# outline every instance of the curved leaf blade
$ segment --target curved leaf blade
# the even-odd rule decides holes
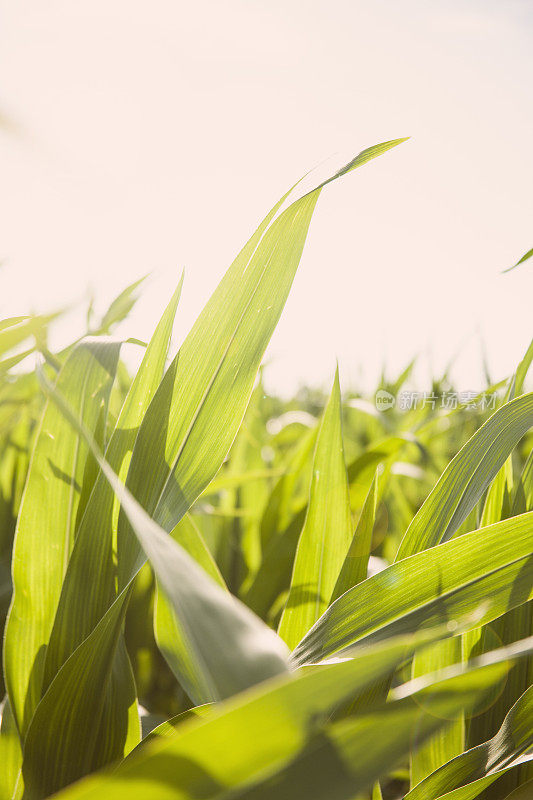
[[[486,603],[483,616],[470,626],[486,623],[533,597],[533,513],[528,513],[464,535],[395,563],[352,589],[334,602],[292,653],[294,665],[315,663],[359,641],[379,640],[398,633],[416,630],[421,625],[435,624],[448,622],[452,625],[458,614],[473,613],[480,604]]]
[[[449,464],[408,528],[398,550],[396,561],[400,560],[452,538],[498,472],[517,443],[533,424],[533,393],[528,393],[515,399],[498,409],[471,438]]]

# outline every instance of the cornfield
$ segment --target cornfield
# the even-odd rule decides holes
[[[168,360],[173,324],[179,309],[181,280],[147,345],[138,371],[131,377],[113,330],[135,304],[139,282],[125,289],[98,323],[90,319],[86,336],[56,353],[47,346],[56,315],[9,318],[0,322],[0,564],[4,693],[0,741],[0,799],[129,800],[289,800],[459,800],[533,797],[532,581],[533,569],[533,394],[524,392],[533,343],[509,380],[484,388],[494,407],[474,402],[447,407],[433,401],[403,409],[390,403],[408,382],[411,364],[397,378],[383,377],[376,391],[386,404],[341,391],[337,370],[329,397],[311,389],[286,402],[264,391],[261,360],[288,297],[318,197],[325,186],[403,142],[399,139],[371,147],[306,194],[293,187],[268,214],[235,259],[176,354]],[[454,392],[447,375],[434,377],[432,397]]]

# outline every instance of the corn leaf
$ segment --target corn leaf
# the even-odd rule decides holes
[[[347,554],[333,591],[331,601],[338,599],[344,593],[367,578],[368,572],[368,566],[372,542],[372,537],[376,516],[378,493],[378,476],[376,472],[364,504]]]
[[[6,627],[4,654],[4,667],[11,708],[19,731],[24,736],[41,694],[46,650],[59,600],[63,579],[74,542],[78,504],[80,499],[88,453],[87,445],[54,404],[49,402],[45,407],[34,449],[26,487],[18,521],[13,551],[13,598]],[[120,347],[118,343],[91,339],[78,345],[60,373],[57,385],[72,407],[77,419],[91,431],[95,428],[102,406],[110,392]]]
[[[280,623],[278,632],[291,648],[295,646],[325,610],[329,604],[352,537],[352,527],[342,433],[342,416],[339,378],[337,369],[331,394],[320,424],[317,438],[307,516],[298,542],[288,598]]]
[[[132,459],[128,480],[130,490],[152,517],[168,532],[173,528],[216,474],[234,439],[249,400],[262,356],[282,311],[298,265],[315,205],[323,186],[399,144],[402,140],[396,140],[366,149],[336,174],[297,200],[273,219],[284,199],[273,209],[233,263],[198,318],[166,375],[144,419]],[[122,515],[119,521],[119,587],[127,583],[138,552],[138,546]],[[171,409],[179,409],[179,413],[170,414]]]
[[[118,514],[118,502],[104,475],[100,474],[82,519],[74,548],[65,577],[46,659],[46,686],[51,681],[65,661],[96,625],[115,598],[116,575],[113,560],[114,539],[116,535],[116,518]],[[181,281],[157,327],[124,403],[106,451],[106,459],[123,480],[127,473],[138,430],[146,410],[162,378],[175,316],[181,290]],[[91,573],[90,583],[82,578]]]
[[[154,613],[154,631],[157,644],[165,659],[195,704],[199,705],[217,698],[213,696],[211,691],[205,684],[202,670],[195,669],[190,657],[190,643],[188,639],[188,632],[184,630],[180,621],[180,615],[176,613],[172,604],[167,598],[164,590],[157,581],[157,592]],[[207,547],[200,532],[190,517],[186,515],[178,524],[170,535],[220,587],[226,589],[225,583],[216,564]]]
[[[445,724],[450,716],[463,709],[473,709],[509,669],[509,659],[521,657],[531,651],[533,641],[529,640],[485,656],[467,667],[459,665],[444,672],[394,689],[390,701],[369,713],[335,723],[327,723],[332,711],[375,678],[385,675],[409,648],[409,639],[402,639],[362,650],[357,658],[303,672],[291,679],[284,679],[224,704],[205,720],[187,722],[175,730],[175,736],[147,747],[111,775],[91,778],[67,790],[58,797],[64,800],[90,800],[99,796],[119,800],[126,794],[133,800],[149,795],[154,800],[183,800],[237,797],[248,800],[270,800],[296,797],[311,800],[349,800],[372,784],[408,751],[415,730],[416,741],[421,742]]]
[[[428,776],[407,794],[405,800],[423,800],[427,797],[437,798],[465,785],[464,798],[478,796],[470,793],[468,785],[484,778],[482,789],[499,778],[506,769],[533,746],[533,687],[530,687],[516,702],[509,711],[501,727],[495,736],[484,743],[459,755]],[[463,798],[463,794],[459,792],[456,798]]]
[[[20,345],[30,337],[42,337],[50,322],[60,316],[61,312],[57,312],[52,314],[27,317],[19,317],[3,320],[0,326],[0,355],[7,353]]]
[[[461,536],[395,563],[355,587],[335,601],[295,649],[292,658],[296,665],[315,663],[358,641],[379,640],[445,619],[453,626],[457,615],[472,612],[482,603],[486,602],[484,613],[473,627],[496,618],[506,611],[529,600],[533,594],[533,516],[531,512]]]
[[[10,800],[13,796],[20,771],[22,762],[22,753],[19,736],[11,710],[8,696],[3,699],[1,714],[0,737],[0,762],[2,765],[0,772],[0,796],[1,800]]]
[[[103,333],[108,333],[112,327],[122,321],[128,316],[136,302],[137,299],[135,295],[136,290],[146,278],[145,275],[125,288],[112,302],[102,318],[99,328]]]
[[[532,248],[523,255],[515,264],[508,268],[502,271],[505,273],[509,272],[517,267],[529,259],[533,256],[533,248]]]
[[[205,489],[222,463],[244,414],[262,354],[283,308],[302,250],[311,216],[323,183],[276,216],[280,205],[276,206],[230,268],[171,365],[142,419],[129,465],[127,483],[137,500],[168,532],[179,522],[197,496]],[[110,702],[101,701],[104,691],[109,696],[116,669],[110,666],[123,650],[120,630],[132,580],[145,556],[130,519],[121,510],[117,531],[119,596],[101,591],[84,596],[83,615],[79,598],[72,616],[63,607],[46,670],[47,690],[32,723],[32,731],[25,748],[25,775],[33,792],[48,792],[100,763],[102,743],[107,741]],[[327,182],[372,159],[402,141],[398,140],[367,149]],[[69,740],[69,754],[59,746],[75,728],[85,731],[84,747]],[[95,564],[84,555],[76,558],[74,570],[85,564]],[[53,705],[53,698],[60,698],[64,719]],[[232,688],[239,685],[240,673],[229,676]],[[214,676],[227,692],[226,675]],[[109,530],[95,538],[106,541],[109,553]],[[114,746],[125,746],[119,729]],[[65,613],[69,616],[68,626],[60,621]],[[44,738],[45,720],[51,720]]]
[[[203,680],[204,692],[214,699],[220,699],[288,670],[288,652],[279,637],[242,604],[208,577],[187,552],[153,521],[126,488],[102,456],[89,433],[80,423],[59,391],[49,387],[55,402],[72,425],[88,443],[103,473],[119,499],[142,549],[137,565],[139,572],[145,558],[149,560],[179,623],[182,635],[187,637],[187,668],[198,670],[198,680]],[[119,645],[123,613],[133,582],[133,577],[91,633],[71,655],[53,680],[34,714],[25,740],[23,766],[23,773],[26,797],[38,800],[93,770],[100,743],[98,739],[99,725],[90,722],[94,716],[99,723],[103,712],[109,669]],[[79,741],[75,734],[82,719],[85,724],[83,741]],[[57,747],[58,738],[62,743],[61,751]]]
[[[436,485],[414,518],[401,543],[396,557],[397,561],[453,537],[520,439],[533,424],[533,392],[516,398],[499,409],[487,420],[463,447],[445,469]]]

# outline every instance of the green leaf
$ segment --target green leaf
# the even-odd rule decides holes
[[[452,796],[465,800],[478,794],[470,794],[469,785],[490,773],[483,783],[483,788],[489,785],[500,777],[502,773],[519,757],[523,755],[533,744],[533,686],[521,696],[509,711],[500,729],[495,736],[484,743],[459,755],[433,772],[408,793],[405,800],[424,800],[428,797],[438,798],[460,787],[466,787],[464,793],[460,792]]]
[[[232,592],[239,596],[250,581],[257,570],[261,556],[260,533],[260,520],[264,505],[268,496],[268,484],[261,480],[241,482],[241,485],[225,492],[220,499],[216,512],[228,516],[222,523],[216,549],[217,560]],[[262,447],[266,442],[267,435],[261,413],[264,396],[264,390],[261,374],[251,396],[249,405],[226,462],[224,472],[226,476],[237,475],[247,471],[251,474],[265,468],[262,452]]]
[[[524,356],[520,362],[517,368],[514,379],[514,385],[511,387],[515,397],[522,394],[525,380],[533,361],[533,340],[532,340]]]
[[[114,740],[117,735],[121,738],[121,749],[124,749],[123,731],[128,721],[116,717],[104,727],[105,707],[109,700],[110,671],[113,667],[116,654],[124,647],[121,634],[124,612],[131,591],[126,588],[86,639],[72,653],[52,681],[33,715],[25,738],[22,770],[26,800],[41,800],[71,782],[104,765],[102,757],[102,739],[106,753],[118,751]],[[131,684],[127,673],[121,672],[128,692]],[[120,708],[127,715],[130,702]]]
[[[482,742],[496,731],[502,723],[509,709],[522,694],[529,684],[528,666],[527,659],[517,667],[497,698],[484,713],[469,721],[466,727],[466,747],[471,747]],[[489,487],[483,508],[481,522],[482,526],[511,516],[511,507],[513,480],[513,465],[511,456],[509,456]],[[487,637],[481,637],[480,641],[486,640],[487,650],[493,646],[494,633],[499,644],[510,643],[529,635],[532,630],[531,604],[526,604],[507,613],[492,625]],[[508,386],[505,399],[509,401],[522,393],[525,380],[533,358],[533,342],[531,342]],[[472,638],[475,634],[471,633],[464,636],[463,650],[472,646]],[[512,781],[518,776],[510,774],[500,782],[512,787]],[[441,764],[434,763],[435,770]]]
[[[329,605],[352,538],[352,526],[342,433],[342,414],[339,378],[337,369],[331,394],[320,424],[313,464],[313,473],[306,519],[298,542],[288,598],[280,623],[278,632],[292,649],[316,621]]]
[[[302,252],[311,218],[322,187],[335,178],[363,164],[404,140],[394,140],[365,150],[335,175],[297,200],[275,217],[285,197],[270,213],[233,263],[195,323],[168,371],[144,419],[135,448],[128,480],[130,490],[152,517],[167,531],[171,530],[213,478],[230,448],[245,412],[261,359],[285,304]],[[126,585],[138,553],[138,546],[122,516],[119,522],[119,587]]]
[[[495,477],[487,493],[482,513],[481,526],[490,524],[511,515],[511,497],[513,481],[513,474],[512,459],[509,457]],[[522,393],[525,379],[533,359],[533,340],[525,355],[519,364],[515,374],[509,384],[506,394],[505,401],[507,402]]]
[[[176,729],[185,721],[198,718],[205,718],[212,714],[215,708],[215,704],[205,704],[193,707],[163,722],[151,730],[128,756],[128,760],[134,758],[146,744],[156,741],[162,738],[174,738]]]
[[[413,748],[410,758],[410,776],[411,786],[416,785],[432,772],[455,756],[463,752],[464,748],[464,720],[460,717],[451,721],[447,727],[440,730],[426,743],[417,749]],[[433,645],[413,657],[412,674],[413,678],[433,673],[447,666],[460,662],[462,658],[462,644],[461,637],[455,637]]]
[[[367,578],[368,570],[368,565],[371,549],[373,532],[376,516],[378,493],[378,475],[376,471],[358,521],[354,535],[331,597],[331,602],[337,599],[344,593]]]
[[[100,473],[80,524],[74,548],[65,577],[46,659],[46,686],[50,683],[64,662],[94,628],[115,598],[116,571],[114,566],[113,551],[116,547],[116,530],[119,504],[104,475]],[[181,292],[182,279],[158,325],[125,400],[106,451],[106,458],[112,468],[123,480],[126,475],[140,424],[162,378],[175,316]],[[87,574],[93,574],[90,583],[84,579]],[[94,563],[99,565],[98,571],[94,571]]]
[[[245,770],[257,770],[257,757],[249,761],[245,758],[259,746],[272,748],[277,760],[286,761],[305,741],[309,730],[326,721],[337,706],[378,676],[389,673],[413,647],[435,637],[438,633],[433,632],[413,637],[404,637],[373,649],[361,648],[357,660],[303,671],[299,675],[282,677],[213,708],[202,722],[210,726],[206,741],[194,757],[215,758],[221,765],[227,760],[217,757],[217,740],[223,742],[229,757],[237,759]],[[161,747],[159,743],[149,751],[139,748],[140,758],[129,757],[124,765],[144,764],[146,755]],[[181,726],[175,730],[177,735],[188,728]],[[168,743],[176,742],[178,736],[174,736]],[[227,748],[227,742],[233,742],[232,748]],[[176,779],[181,771],[177,768]]]
[[[528,800],[531,798],[533,791],[533,778],[515,789],[511,794],[507,795],[506,800]]]
[[[512,509],[511,515],[517,515],[533,509],[533,448],[527,458],[525,463],[519,480],[514,493]]]
[[[270,539],[264,554],[260,568],[253,582],[244,598],[245,603],[256,613],[265,619],[272,606],[281,593],[289,587],[296,550],[306,515],[307,507],[305,507],[293,516],[287,528],[281,534]]]
[[[533,755],[529,754],[521,757],[507,767],[498,770],[493,774],[486,775],[466,785],[451,791],[435,800],[475,800],[475,798],[489,798],[496,800],[501,800],[505,797],[526,800],[530,800],[529,785],[527,785],[525,794],[521,793],[524,786],[519,786],[516,793],[507,794],[503,783],[510,778],[517,778],[521,769],[530,764],[533,759]]]
[[[490,621],[508,610],[525,602],[533,596],[533,513],[528,513],[461,536],[397,562],[353,588],[333,603],[293,652],[292,658],[295,665],[315,663],[361,640],[373,641],[417,629],[422,625],[445,623],[453,624],[458,615],[472,612],[485,602],[483,614],[471,627]]]
[[[287,670],[287,650],[279,637],[241,603],[217,585],[187,553],[147,515],[103,458],[89,433],[79,422],[58,390],[50,387],[54,401],[71,424],[86,440],[103,473],[117,495],[144,552],[137,562],[137,572],[148,558],[190,646],[189,661],[195,660],[206,692],[215,699],[223,698]],[[132,584],[133,577],[92,632],[72,654],[55,677],[34,714],[25,740],[23,769],[26,797],[39,800],[94,769],[98,725],[91,724],[92,715],[99,721],[103,708],[103,690],[109,678],[109,666],[117,649],[124,610]],[[76,736],[81,719],[86,723],[82,741]],[[58,739],[62,745],[58,752]]]
[[[532,249],[526,252],[515,264],[501,272],[505,273],[509,272],[514,269],[518,266],[526,261],[533,256],[533,247]]]
[[[99,330],[104,333],[108,333],[112,327],[126,318],[135,304],[137,299],[135,296],[136,289],[143,283],[147,276],[143,276],[121,291],[119,295],[115,298],[102,318],[100,323]]]
[[[0,772],[0,800],[10,800],[13,796],[16,784],[19,776],[22,760],[22,754],[19,736],[11,709],[8,697],[6,696],[2,704],[1,714],[0,737],[0,762],[2,765]]]
[[[104,476],[99,475],[78,529],[73,551],[66,572],[46,654],[41,694],[45,693],[66,662],[102,618],[115,596],[115,570],[113,565],[114,533],[118,511],[115,497]],[[126,592],[96,639],[101,658],[109,657],[108,672],[102,669],[93,683],[93,695],[87,689],[85,706],[71,705],[78,713],[78,726],[88,734],[81,747],[81,764],[73,756],[71,764],[73,779],[120,756],[138,742],[140,733],[134,681],[120,628],[130,594]],[[114,468],[123,475],[127,470],[138,427],[144,412],[162,376],[176,309],[181,289],[180,284],[158,326],[127,396],[106,453]],[[45,702],[33,727],[39,732],[39,719],[48,719],[49,750],[46,757],[51,762],[62,757],[61,749],[53,741],[65,729],[61,715],[53,720]],[[74,660],[56,684],[56,688],[69,702],[68,687],[75,693],[77,689]],[[29,746],[25,762],[25,770],[40,769],[39,748],[36,749],[36,763],[32,765],[32,750]],[[86,670],[92,662],[90,653],[79,669]],[[72,427],[59,411],[62,420],[71,435]],[[111,641],[102,641],[110,633],[117,638]],[[75,676],[68,686],[69,674]],[[69,745],[75,748],[77,737]]]
[[[468,667],[459,665],[441,674],[398,687],[392,691],[391,700],[368,713],[336,723],[329,722],[333,711],[375,679],[385,676],[416,643],[416,638],[403,638],[370,648],[361,648],[356,658],[339,663],[305,670],[292,678],[282,678],[223,704],[204,720],[186,722],[177,728],[174,738],[155,743],[130,759],[110,775],[90,778],[60,794],[57,800],[85,800],[105,796],[107,800],[140,800],[148,795],[154,800],[190,800],[200,797],[209,800],[238,797],[242,800],[277,800],[303,796],[308,800],[349,800],[372,784],[408,751],[415,730],[417,742],[421,742],[447,723],[448,718],[464,709],[473,709],[508,670],[508,659],[521,657],[532,650],[532,640],[487,655]]]
[[[518,442],[533,424],[533,392],[518,397],[500,408],[482,425],[448,465],[430,494],[414,518],[401,543],[396,557],[397,561],[452,538]]]
[[[103,472],[116,494],[145,555],[150,562],[167,600],[171,604],[183,636],[187,638],[188,662],[194,661],[199,673],[197,680],[202,680],[211,700],[220,700],[273,676],[287,671],[287,650],[277,635],[239,601],[218,585],[172,537],[167,534],[148,515],[98,453],[93,442],[91,447]],[[142,557],[137,564],[139,568],[145,562]]]
[[[198,665],[193,656],[195,650],[194,645],[189,639],[189,632],[181,623],[179,613],[177,614],[158,582],[156,602],[154,610],[154,631],[157,644],[165,659],[187,693],[197,706],[215,699],[210,689],[205,686],[202,664]],[[178,524],[170,535],[220,587],[227,589],[224,581],[213,558],[210,553],[201,534],[190,517],[186,515]]]
[[[442,731],[423,747],[411,754],[411,783],[416,784],[443,764],[462,751],[465,743],[465,733],[463,720],[456,720],[446,731]],[[484,503],[480,526],[484,527],[510,516],[511,489],[513,481],[512,462],[509,456],[494,478],[488,490]],[[461,646],[459,642],[444,642],[418,656],[413,661],[413,676],[420,675],[433,670],[438,663],[441,667],[457,662],[461,656]],[[517,633],[504,640],[508,643],[528,635],[530,631],[530,625],[514,624],[524,616],[528,617],[528,606],[512,610],[505,618],[504,626],[508,633]],[[533,347],[530,346],[509,385],[505,399],[508,403],[516,393],[521,393],[526,375],[533,357]],[[492,709],[490,717],[512,704],[516,698],[508,693],[514,681],[510,681],[501,698]],[[469,738],[473,729],[480,729],[485,737],[489,721],[486,714],[474,720],[470,726]],[[476,633],[471,633],[464,636],[464,647],[468,650],[473,636],[475,641]],[[527,670],[527,662],[514,671],[513,678],[517,679],[520,670]]]
[[[347,471],[350,484],[359,480],[361,475],[370,470],[375,471],[378,465],[394,457],[408,444],[415,444],[422,449],[420,444],[416,438],[411,434],[407,433],[397,435],[389,436],[372,443],[365,451],[356,457],[349,465]]]
[[[30,337],[42,337],[49,324],[59,316],[63,312],[58,312],[47,315],[43,315],[27,317],[16,317],[4,320],[0,325],[0,356],[19,346]]]
[[[316,445],[317,427],[315,426],[304,432],[293,449],[285,470],[273,489],[266,505],[261,523],[261,540],[263,555],[267,552],[273,541],[282,535],[293,521],[295,514],[299,512],[308,499],[313,453]],[[299,502],[300,489],[305,486],[306,499]]]
[[[46,674],[53,679],[33,721],[31,747],[26,743],[25,774],[32,780],[32,791],[49,792],[87,771],[105,717],[89,713],[91,708],[98,708],[118,645],[115,637],[128,600],[128,587],[145,558],[144,545],[149,550],[152,563],[157,554],[150,549],[150,541],[139,540],[138,517],[152,533],[159,526],[142,515],[142,506],[166,531],[171,531],[215,475],[228,451],[242,419],[264,351],[284,305],[300,256],[321,185],[290,205],[274,219],[285,197],[270,213],[227,272],[166,373],[145,414],[136,438],[126,484],[140,505],[134,505],[135,531],[123,508],[119,516],[117,535],[119,596],[115,602],[111,593],[105,602],[103,591],[84,598],[83,617],[78,606],[73,624],[69,623],[67,636],[57,636],[59,656]],[[230,607],[245,629],[258,624],[251,614],[236,606],[227,593],[212,585],[194,561],[173,560],[170,556],[157,575],[170,599],[179,597],[182,626],[188,614],[199,612],[192,598],[204,609],[221,596],[219,612]],[[202,628],[188,632],[198,649],[192,656],[197,659],[207,650],[204,671],[210,692],[221,695],[242,685],[242,681],[260,680],[270,670],[279,670],[285,660],[278,653],[269,664],[272,653],[262,653],[262,635],[248,644],[257,657],[255,673],[250,665],[235,669],[239,648],[231,655],[218,653],[221,664],[218,676],[211,673],[218,656],[209,650],[209,643],[201,639]],[[337,174],[343,174],[399,143],[400,139],[365,151]],[[207,580],[209,601],[191,593],[189,598],[182,598],[183,586],[190,586],[194,575],[200,591]],[[184,573],[184,583],[179,587],[166,571],[172,566]],[[219,638],[225,627],[215,627],[215,614],[202,622]],[[69,739],[67,732],[84,729],[85,744]],[[159,538],[168,550],[173,541]],[[72,641],[82,642],[72,653]]]
[[[297,544],[305,519],[313,453],[316,443],[317,429],[315,427],[305,432],[294,449],[284,472],[273,489],[265,509],[261,523],[262,559],[258,571],[244,596],[244,603],[264,619],[278,596],[289,587]],[[299,487],[305,485],[307,496],[304,501],[300,496]]]
[[[23,501],[18,520],[13,550],[13,597],[6,628],[4,652],[4,669],[11,706],[18,730],[24,736],[41,693],[46,649],[59,600],[63,579],[74,542],[78,508],[88,453],[86,444],[53,403],[46,403],[34,448]],[[120,343],[88,339],[78,345],[60,373],[57,385],[72,407],[77,420],[90,430],[94,430],[102,408],[110,391],[116,367]]]

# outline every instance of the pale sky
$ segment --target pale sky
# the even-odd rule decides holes
[[[152,274],[136,310],[118,332],[147,339],[184,267],[185,283],[176,331],[179,343],[234,256],[270,206],[302,174],[325,159],[337,164],[378,141],[410,135],[412,140],[323,190],[295,283],[267,356],[269,387],[288,393],[304,382],[327,386],[338,357],[344,384],[372,386],[385,361],[393,375],[418,353],[417,389],[429,388],[429,372],[438,371],[459,351],[454,373],[462,391],[481,388],[480,352],[483,340],[495,379],[511,372],[532,338],[532,262],[508,275],[499,274],[533,245],[533,103],[533,3],[529,0],[328,0],[223,1],[131,0],[0,0],[0,109],[6,124],[0,130],[0,316],[49,310],[70,302],[79,303],[58,329],[58,339],[80,332],[83,299],[92,286],[101,309],[128,283],[148,272]]]

